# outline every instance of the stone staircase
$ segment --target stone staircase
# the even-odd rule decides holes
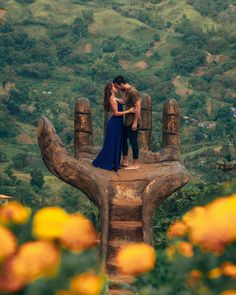
[[[126,275],[121,274],[116,264],[115,258],[118,251],[125,245],[129,243],[136,242],[143,242],[142,219],[142,200],[139,198],[126,198],[117,196],[117,197],[111,200],[110,207],[110,220],[109,227],[108,250],[106,264],[106,269],[110,279],[110,294],[134,294],[130,291],[122,290],[121,284],[131,284],[134,278],[132,276]]]

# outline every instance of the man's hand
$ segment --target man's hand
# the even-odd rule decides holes
[[[132,131],[136,131],[137,129],[137,122],[133,122],[132,125]]]

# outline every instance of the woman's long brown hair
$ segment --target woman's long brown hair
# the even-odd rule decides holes
[[[106,112],[109,112],[110,110],[110,99],[112,92],[112,83],[109,83],[105,85],[103,99],[103,107]]]

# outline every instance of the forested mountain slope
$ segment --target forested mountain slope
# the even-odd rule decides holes
[[[4,23],[0,28],[0,55],[1,59],[0,86],[0,129],[1,193],[21,196],[27,202],[33,202],[34,195],[42,206],[45,201],[44,196],[53,196],[45,202],[65,202],[65,195],[74,193],[58,182],[46,171],[41,160],[36,140],[36,126],[40,116],[45,115],[52,120],[59,134],[70,150],[72,145],[73,111],[75,100],[82,96],[88,97],[92,105],[95,143],[101,144],[103,123],[101,101],[104,84],[118,74],[122,74],[141,91],[149,93],[153,99],[153,132],[152,149],[156,150],[160,149],[162,109],[164,101],[169,98],[175,98],[181,106],[181,120],[183,159],[187,167],[192,173],[192,183],[212,183],[230,181],[235,176],[235,172],[225,173],[216,169],[216,161],[227,159],[231,161],[235,159],[236,151],[235,141],[236,121],[232,108],[236,106],[236,7],[233,0],[222,1],[184,0],[121,1],[43,0],[1,0],[0,7],[7,10]],[[46,175],[44,187],[42,174]]]

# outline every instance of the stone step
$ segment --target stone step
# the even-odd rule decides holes
[[[122,289],[110,289],[109,292],[110,295],[117,295],[115,294],[122,295],[134,295],[135,293],[131,291]]]
[[[112,275],[112,273],[109,277],[109,285],[114,286],[116,286],[116,284],[130,284],[134,281],[134,277],[133,276],[125,275]]]
[[[108,261],[107,260],[106,267],[106,272],[110,275],[108,276],[113,275],[120,275],[120,271],[119,269],[115,264],[115,262],[111,261],[112,262]]]
[[[138,198],[134,198],[130,199],[132,198],[126,199],[128,198],[122,198],[116,197],[112,199],[111,202],[112,205],[129,206],[142,206],[142,199]]]
[[[123,221],[112,221],[110,222],[110,226],[111,228],[115,228],[124,229],[129,228],[131,229],[138,228],[142,227],[142,221],[125,221],[121,220]]]
[[[138,220],[142,220],[142,200],[138,199],[134,201],[129,201],[122,199],[116,198],[111,202],[110,209],[110,220],[113,221],[127,221]]]
[[[123,240],[125,236],[127,240],[128,241],[140,241],[140,243],[143,239],[142,222],[140,221],[111,221],[109,225],[109,240]]]

